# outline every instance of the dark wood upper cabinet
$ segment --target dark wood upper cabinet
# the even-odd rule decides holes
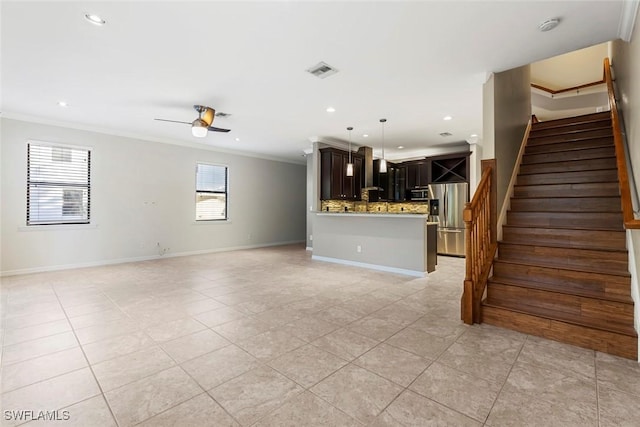
[[[359,155],[352,153],[352,161],[354,164],[354,173],[353,177],[348,177],[346,173],[349,160],[349,153],[332,148],[320,149],[321,165],[321,200],[361,200],[361,192],[364,180],[364,159]]]

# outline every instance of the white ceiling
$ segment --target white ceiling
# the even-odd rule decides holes
[[[386,144],[389,158],[443,144],[455,144],[482,132],[482,86],[488,73],[505,70],[617,38],[625,9],[623,1],[511,1],[335,2],[288,1],[270,2],[205,2],[131,1],[125,2],[1,1],[2,115],[140,137],[154,141],[204,144],[220,149],[244,151],[303,163],[302,150],[310,146],[310,138],[347,138],[346,126],[354,126],[353,142],[380,148],[380,118],[387,117]],[[227,134],[210,132],[206,139],[193,139],[188,125],[157,122],[154,118],[191,121],[197,116],[191,105],[204,104],[233,115],[228,118],[217,118],[213,125],[233,129]],[[321,60],[339,69],[339,73],[322,80],[304,71]],[[561,17],[561,25],[551,32],[540,33],[536,26],[549,17]],[[98,14],[108,22],[100,28],[83,19],[86,13]],[[454,134],[446,139],[438,135],[445,130]],[[57,105],[58,100],[69,102],[65,109]],[[444,115],[453,115],[453,121],[442,121]],[[404,153],[395,148],[398,144],[406,147]],[[328,105],[337,110],[327,114]]]

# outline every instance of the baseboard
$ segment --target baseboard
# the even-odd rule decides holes
[[[308,245],[305,249],[307,250],[305,251],[313,251],[313,248],[309,246]]]
[[[296,240],[294,241],[287,241],[261,244],[237,246],[221,248],[179,252],[166,254],[124,258],[94,261],[83,263],[66,264],[4,271],[0,272],[0,277],[6,277],[25,274],[30,274],[54,271],[102,266],[136,262],[155,260],[159,259],[207,254],[221,252],[227,252],[241,250],[254,249],[304,243],[306,240]]]
[[[327,257],[322,256],[312,255],[312,260],[328,262],[364,268],[394,273],[416,277],[426,277],[427,273],[425,272],[392,267],[373,264],[359,262]]]

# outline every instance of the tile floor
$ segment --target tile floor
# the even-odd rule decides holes
[[[30,275],[2,279],[2,361],[1,382],[2,426],[23,424],[26,416],[46,411],[68,421],[31,421],[28,426],[307,426],[482,426],[639,426],[640,419],[640,365],[634,362],[485,325],[465,326],[459,320],[459,302],[464,260],[440,257],[437,270],[424,280],[309,260],[310,254],[297,245]]]

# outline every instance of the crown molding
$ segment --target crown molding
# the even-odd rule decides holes
[[[623,2],[622,9],[619,26],[618,33],[619,38],[627,42],[630,42],[633,34],[634,26],[637,17],[640,1],[636,0],[625,0]]]

